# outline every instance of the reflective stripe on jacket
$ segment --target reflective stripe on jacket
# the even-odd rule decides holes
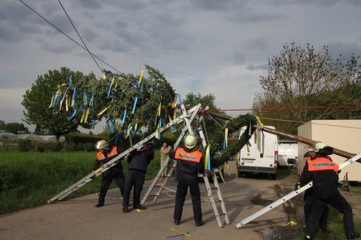
[[[328,158],[326,157],[317,157],[316,159],[309,161],[308,162],[308,171],[312,172],[315,171],[323,171],[332,170],[336,173],[338,173],[339,169],[339,165]]]
[[[202,155],[201,151],[197,150],[192,152],[186,152],[183,147],[180,147],[176,149],[175,155],[175,159],[199,163],[201,161]]]
[[[108,159],[109,160],[113,158],[117,155],[118,155],[118,150],[116,146],[113,146],[110,151],[107,155]],[[98,161],[104,161],[106,158],[105,154],[103,153],[105,152],[99,151],[98,152],[96,156]]]

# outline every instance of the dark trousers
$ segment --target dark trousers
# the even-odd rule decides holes
[[[197,182],[193,184],[187,184],[179,182],[178,182],[176,194],[175,204],[174,215],[174,219],[177,220],[181,220],[183,208],[188,189],[189,186],[192,201],[194,220],[196,222],[201,222],[202,220],[201,200],[199,187],[198,182]]]
[[[352,209],[351,207],[344,197],[338,192],[337,192],[333,198],[329,199],[320,199],[315,197],[309,217],[308,225],[306,225],[306,230],[307,234],[311,236],[315,236],[317,229],[317,225],[328,203],[330,205],[343,214],[344,230],[346,234],[351,234],[355,233],[355,229],[354,225]]]
[[[313,205],[314,195],[306,195],[305,193],[304,202],[305,202],[304,209],[305,224],[306,226],[309,225],[309,218],[311,211]],[[326,232],[328,229],[328,222],[327,224],[329,212],[329,208],[326,206],[324,209],[324,210],[318,223],[318,224],[322,231]]]
[[[131,191],[133,186],[134,186],[133,195],[133,206],[135,207],[140,205],[140,196],[142,191],[145,178],[145,173],[141,171],[130,169],[129,169],[125,182],[125,186],[123,198],[123,207],[128,207],[129,205],[129,200]]]
[[[111,185],[112,180],[115,179],[117,185],[120,190],[120,191],[123,196],[124,191],[124,187],[125,179],[123,171],[123,169],[111,169],[106,172],[103,174],[101,184],[99,196],[98,198],[98,202],[103,204],[105,199],[106,194],[110,185]]]

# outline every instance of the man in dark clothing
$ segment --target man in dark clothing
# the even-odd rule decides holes
[[[192,201],[193,209],[194,220],[196,226],[201,226],[205,223],[202,220],[201,200],[200,191],[198,181],[198,173],[204,172],[204,167],[202,163],[202,153],[197,148],[197,138],[193,135],[189,135],[185,138],[184,147],[180,146],[174,151],[170,152],[169,156],[177,161],[176,174],[176,179],[178,182],[176,194],[174,214],[174,224],[179,225],[181,220],[183,208],[188,188],[189,186]]]
[[[121,163],[119,159],[118,163],[111,168],[106,171],[102,174],[102,178],[99,196],[98,199],[98,203],[95,207],[100,207],[104,206],[104,200],[108,189],[113,179],[115,179],[116,183],[119,188],[122,196],[124,192],[124,187],[125,177],[123,172],[123,168]],[[108,162],[115,157],[124,151],[121,147],[113,146],[109,149],[106,140],[101,140],[96,143],[95,147],[99,150],[98,151],[96,156],[97,158],[93,168],[93,173],[97,173],[102,165]]]
[[[153,160],[154,156],[154,149],[150,144],[145,146],[140,147],[130,153],[128,157],[129,168],[127,176],[125,182],[125,188],[123,198],[123,212],[130,212],[129,206],[130,191],[134,185],[133,196],[133,209],[146,209],[146,207],[140,204],[140,197],[144,182],[148,164]]]
[[[325,146],[321,141],[315,144],[316,156],[314,160],[306,162],[300,180],[302,186],[313,180],[313,189],[314,197],[312,201],[312,205],[308,221],[306,224],[306,235],[304,239],[312,239],[315,237],[317,230],[317,225],[328,203],[337,210],[343,214],[344,229],[346,234],[347,239],[354,239],[360,237],[360,234],[355,232],[352,209],[351,207],[344,197],[338,192],[338,176],[339,168],[338,164],[334,163],[328,155],[332,154],[333,148]]]
[[[304,196],[304,203],[305,201],[304,208],[304,213],[305,221],[304,230],[306,229],[306,225],[307,225],[310,213],[312,208],[314,196],[313,188],[310,188],[305,191]],[[319,226],[324,233],[328,234],[331,232],[328,228],[328,222],[327,224],[328,218],[328,214],[329,210],[327,206],[326,206],[324,211],[319,222]],[[304,156],[305,161],[306,163],[315,159],[316,157],[316,153],[312,147],[309,147],[308,150]],[[295,186],[295,190],[300,189],[301,185],[299,181]]]

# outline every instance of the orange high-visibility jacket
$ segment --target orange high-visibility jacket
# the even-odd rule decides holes
[[[315,171],[319,171],[332,170],[337,173],[338,173],[339,169],[339,165],[328,158],[326,157],[317,157],[316,159],[308,161],[308,171],[312,172]]]

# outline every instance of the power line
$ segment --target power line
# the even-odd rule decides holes
[[[223,112],[232,111],[274,111],[293,110],[308,110],[327,109],[361,109],[361,106],[312,106],[308,107],[278,107],[260,108],[251,108],[245,109],[247,108],[241,109],[220,109],[217,111],[225,111]]]
[[[86,49],[97,66],[101,72],[103,72],[97,61],[96,61],[94,57],[87,46],[77,29],[74,24],[67,12],[62,4],[60,0],[58,0],[58,1],[62,8],[68,19],[72,25],[74,29],[79,37],[83,44]]]
[[[307,122],[292,120],[280,119],[272,118],[262,117],[262,119],[274,121],[286,122],[290,122],[297,123],[306,124]],[[340,127],[344,128],[359,129],[357,130],[361,129],[361,128],[357,127],[348,126],[336,125],[332,124],[318,123],[316,123],[314,122],[310,124],[315,125],[320,125],[334,127]]]
[[[32,8],[27,4],[21,0],[17,0],[19,1],[29,9],[36,14],[46,22],[58,31],[64,35],[69,39],[82,48],[87,51],[88,51],[86,48],[79,43],[64,32],[48,20],[39,13]],[[102,62],[106,65],[114,70],[119,73],[121,73],[122,72],[118,70],[114,67],[110,65],[110,64],[103,60],[95,54],[91,52],[90,52],[93,56]]]

